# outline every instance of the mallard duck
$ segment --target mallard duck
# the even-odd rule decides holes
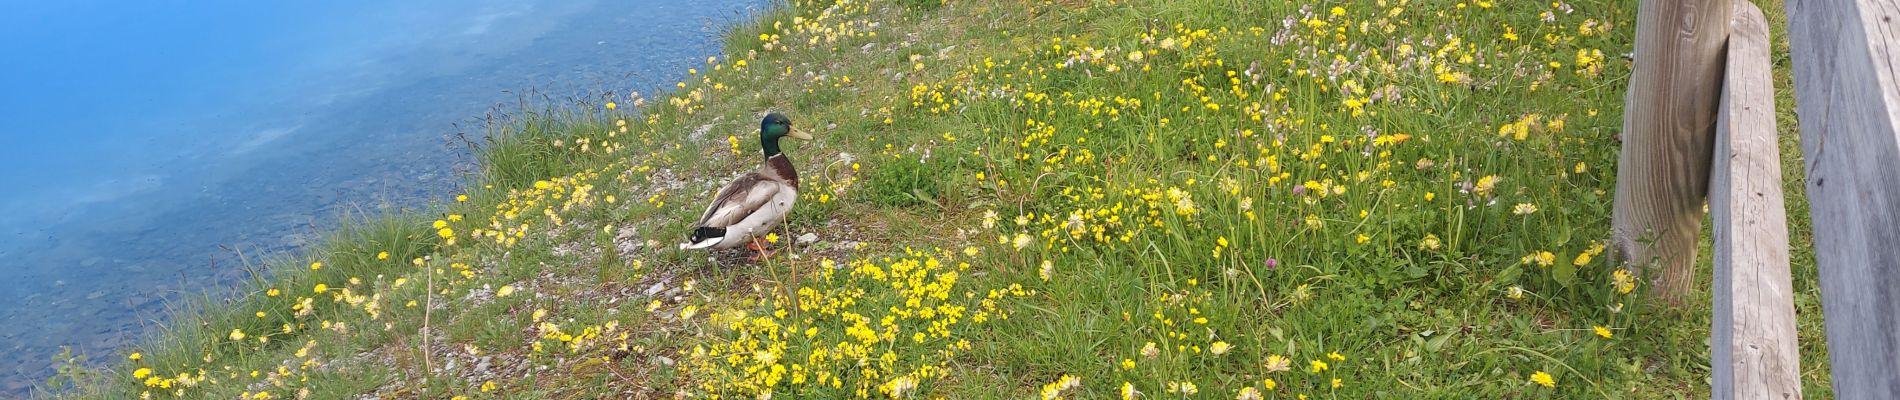
[[[686,243],[680,243],[680,249],[728,249],[743,245],[756,252],[754,260],[772,255],[760,246],[757,240],[785,220],[796,201],[799,179],[792,162],[781,152],[779,144],[781,138],[812,139],[809,134],[792,130],[792,121],[780,114],[771,112],[762,120],[759,134],[764,161],[757,169],[739,177],[720,189],[701,217],[693,226],[693,230]]]

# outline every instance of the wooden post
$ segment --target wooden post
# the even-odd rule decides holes
[[[1710,191],[1714,261],[1712,349],[1713,399],[1800,399],[1801,388],[1786,213],[1784,206],[1767,22],[1759,9],[1750,2],[1737,3],[1730,26],[1724,82],[1717,119],[1714,161]]]
[[[1796,97],[1807,174],[1806,191],[1810,203],[1835,393],[1841,399],[1900,399],[1900,135],[1895,135],[1900,117],[1900,49],[1900,7],[1888,0],[1799,0],[1786,3],[1794,65]]]
[[[1681,305],[1693,284],[1695,256],[1708,181],[1717,100],[1724,64],[1723,52],[1732,8],[1731,0],[1642,0],[1637,15],[1635,58],[1624,110],[1623,140],[1619,161],[1612,219],[1616,256],[1654,282],[1653,293],[1671,303]]]

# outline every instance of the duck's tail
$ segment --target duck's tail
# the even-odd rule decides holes
[[[723,241],[726,232],[725,228],[704,227],[700,227],[695,230],[686,243],[679,244],[681,249],[701,249],[711,247],[716,245]]]

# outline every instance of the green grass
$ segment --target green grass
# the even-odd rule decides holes
[[[243,298],[192,305],[168,333],[138,347],[143,357],[82,380],[75,397],[234,398],[268,391],[272,395],[501,398],[753,397],[766,393],[804,398],[919,396],[936,398],[1119,397],[1126,386],[1151,398],[1231,398],[1249,389],[1269,398],[1686,398],[1708,396],[1708,288],[1682,310],[1650,304],[1640,283],[1620,291],[1614,266],[1594,251],[1608,235],[1609,206],[1634,7],[1630,1],[1550,3],[1418,1],[1401,6],[1356,2],[1195,1],[791,2],[730,30],[725,54],[637,112],[625,97],[525,114],[494,126],[464,201],[445,201],[439,216],[398,215],[351,225],[306,259],[278,260]],[[800,204],[780,234],[787,254],[758,264],[672,248],[718,184],[757,163],[754,124],[765,109],[784,112],[817,140],[787,144],[802,177]],[[1807,395],[1829,397],[1811,253],[1795,257]],[[1808,248],[1791,111],[1780,118],[1797,250]],[[160,389],[130,375],[150,367]],[[1787,87],[1786,56],[1776,60],[1780,87]],[[1554,388],[1532,383],[1538,372],[1554,377]],[[313,303],[306,315],[289,308],[305,297]]]

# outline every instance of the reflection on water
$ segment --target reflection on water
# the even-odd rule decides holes
[[[0,360],[0,397],[21,394],[51,373],[50,358],[66,345],[95,359],[118,359],[117,348],[138,339],[182,293],[221,292],[250,275],[232,250],[249,255],[291,252],[312,243],[343,213],[421,207],[454,191],[470,160],[459,134],[480,135],[479,116],[491,109],[511,110],[528,90],[557,98],[660,88],[716,51],[717,32],[727,23],[765,6],[761,0],[675,1],[586,1],[421,0],[400,2],[347,1],[300,4],[224,1],[179,3],[99,4],[84,1],[20,5],[0,18],[0,53],[21,56],[0,67],[0,175],[0,274]]]

